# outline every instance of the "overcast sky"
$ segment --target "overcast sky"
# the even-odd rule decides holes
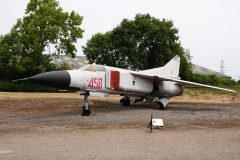
[[[240,79],[240,0],[200,0],[196,1],[192,0],[115,0],[59,0],[61,6],[64,10],[69,11],[74,10],[84,17],[81,27],[85,30],[84,34],[84,38],[80,39],[77,45],[78,55],[83,55],[81,47],[94,34],[98,32],[105,32],[111,30],[122,21],[123,18],[128,18],[133,19],[137,13],[150,13],[150,15],[160,19],[164,18],[173,20],[175,27],[179,29],[180,40],[184,48],[188,48],[191,52],[193,63],[212,69],[216,71],[220,71],[220,61],[224,59],[225,74],[229,75],[236,79]],[[9,32],[13,24],[15,24],[17,18],[22,18],[24,14],[24,11],[29,0],[0,0],[0,34],[5,34]]]

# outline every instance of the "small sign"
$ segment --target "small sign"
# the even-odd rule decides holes
[[[152,119],[152,125],[156,127],[163,127],[164,126],[163,121],[162,119]]]
[[[151,115],[151,120],[149,124],[150,129],[152,129],[149,131],[153,132],[153,129],[155,128],[162,127],[160,128],[164,127],[163,120],[161,119],[153,119],[153,115]]]

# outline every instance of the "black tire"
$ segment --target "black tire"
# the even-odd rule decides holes
[[[90,107],[87,111],[85,106],[84,105],[82,108],[82,116],[89,116],[91,114]]]
[[[123,98],[121,99],[120,100],[120,104],[122,104],[122,106],[124,102],[124,98]]]
[[[128,98],[122,98],[120,101],[120,103],[124,106],[130,106],[130,99]]]
[[[130,106],[130,99],[126,99],[124,102],[124,106]]]

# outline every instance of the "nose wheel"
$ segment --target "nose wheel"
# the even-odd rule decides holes
[[[84,94],[84,97],[82,111],[82,116],[89,116],[91,113],[89,104],[88,100],[89,92],[88,92]]]

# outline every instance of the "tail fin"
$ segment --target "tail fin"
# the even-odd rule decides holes
[[[141,71],[138,73],[147,74],[154,75],[165,76],[163,77],[169,76],[167,77],[171,76],[173,78],[179,78],[180,61],[180,57],[177,55],[169,61],[165,66],[157,68]]]
[[[165,71],[166,72],[175,77],[178,77],[179,76],[180,62],[180,57],[177,55],[172,59],[163,67]]]

